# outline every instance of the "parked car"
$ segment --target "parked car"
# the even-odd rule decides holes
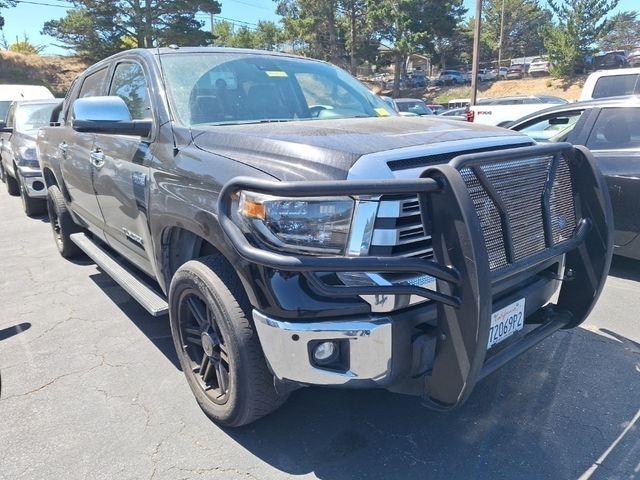
[[[591,73],[584,84],[580,97],[580,101],[628,95],[640,95],[640,68],[626,68],[622,69],[602,71]]]
[[[528,74],[532,77],[542,76],[549,75],[550,63],[548,57],[535,57],[531,62],[529,66]]]
[[[598,70],[603,69],[618,69],[623,68],[627,66],[627,60],[625,51],[621,50],[607,52],[603,54],[595,56],[593,62],[593,67]]]
[[[484,69],[480,69],[478,73],[479,79],[481,81],[493,81],[497,79],[497,71],[490,69],[486,68]]]
[[[44,180],[39,165],[36,150],[36,138],[37,130],[41,127],[49,125],[53,110],[62,101],[58,99],[13,102],[8,111],[6,122],[0,122],[1,133],[0,138],[0,178],[5,182],[9,195],[20,195],[25,213],[30,216],[42,214],[46,211],[46,192]]]
[[[441,84],[448,85],[459,85],[467,83],[467,80],[465,76],[462,72],[455,70],[444,70],[439,74],[438,80]]]
[[[544,95],[533,95],[529,96],[516,96],[489,98],[479,100],[476,105],[469,107],[469,112],[467,116],[467,121],[484,124],[499,126],[507,126],[517,119],[534,112],[542,110],[553,104],[567,104],[566,100],[559,97]]]
[[[640,48],[636,48],[630,52],[627,58],[628,60],[628,66],[633,68],[636,67],[640,67]]]
[[[8,84],[6,85],[0,85],[0,121],[6,120],[7,114],[10,106],[14,101],[25,100],[52,99],[55,97],[49,89],[43,86],[33,85],[18,85]]]
[[[232,427],[249,423],[283,405],[289,392],[306,385],[387,389],[420,395],[424,404],[446,411],[463,404],[478,381],[559,329],[575,327],[585,319],[601,292],[611,261],[611,210],[604,183],[588,152],[567,145],[537,146],[525,134],[439,119],[402,118],[345,71],[323,62],[278,53],[209,48],[158,48],[122,52],[91,66],[75,81],[62,107],[58,125],[39,129],[38,148],[47,186],[50,223],[60,255],[72,258],[82,250],[153,315],[168,314],[178,361],[198,404],[215,422]],[[546,177],[551,166],[559,172],[553,180]]]
[[[491,71],[497,80],[506,80],[508,71],[508,67],[500,67],[500,69],[495,68]]]
[[[525,77],[526,71],[524,64],[516,64],[510,66],[506,74],[506,79],[510,80],[517,79],[521,79]]]
[[[440,104],[427,104],[428,109],[429,108],[437,115],[441,113],[447,109],[442,105]]]
[[[411,85],[414,88],[424,88],[428,86],[429,82],[427,78],[424,74],[414,72],[410,77]]]
[[[394,100],[398,112],[406,112],[413,113],[419,116],[425,116],[434,115],[434,112],[428,107],[424,101],[420,99],[406,98],[398,98]]]
[[[447,110],[443,110],[438,116],[457,120],[466,121],[467,119],[466,117],[467,107],[456,108]]]
[[[553,107],[525,117],[515,122],[511,129],[530,135],[536,142],[546,143],[566,141],[589,148],[606,179],[613,206],[615,233],[615,254],[640,259],[640,178],[640,99],[636,97],[620,97],[618,98],[587,101]]]

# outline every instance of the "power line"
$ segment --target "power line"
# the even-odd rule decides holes
[[[24,0],[18,0],[14,3],[21,4],[28,4],[42,6],[47,6],[68,9],[72,8],[72,6],[70,5],[65,5],[48,3],[32,1]]]
[[[262,5],[257,5],[257,4],[242,0],[224,0],[229,2],[236,3],[264,10],[272,12],[274,11],[274,9],[266,7]]]

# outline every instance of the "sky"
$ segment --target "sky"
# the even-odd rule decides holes
[[[33,44],[45,47],[43,54],[66,54],[66,50],[55,45],[55,39],[41,34],[42,26],[48,20],[62,18],[71,4],[64,0],[19,0],[18,5],[13,8],[3,9],[0,13],[5,19],[4,35],[9,43],[15,42],[16,36],[22,38],[25,34]],[[271,0],[221,0],[222,10],[218,18],[232,20],[238,25],[245,23],[251,27],[261,20],[272,20],[277,21],[279,17],[275,13],[275,2]],[[633,10],[637,9],[637,0],[621,0],[616,11]],[[465,5],[469,10],[469,15],[473,14],[475,6],[475,0],[464,0]],[[210,28],[209,18],[202,17],[206,22],[205,28]]]

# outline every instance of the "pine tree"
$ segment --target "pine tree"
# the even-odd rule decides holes
[[[597,42],[603,38],[609,31],[612,23],[605,17],[618,5],[619,0],[559,0],[548,0],[549,6],[557,18],[557,24],[544,30],[544,44],[548,51],[552,66],[552,73],[558,76],[565,77],[585,68],[589,56],[595,52]]]

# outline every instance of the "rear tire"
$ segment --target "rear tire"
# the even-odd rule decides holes
[[[30,217],[41,215],[46,212],[46,200],[39,198],[30,198],[22,181],[19,185],[20,194],[25,214]]]
[[[10,175],[5,171],[4,172],[6,188],[10,196],[18,196],[20,193],[19,185],[17,180]]]
[[[229,264],[219,254],[187,262],[179,268],[172,279],[169,294],[169,307],[172,335],[179,360],[188,383],[201,409],[216,423],[230,427],[237,427],[248,424],[273,411],[283,404],[287,397],[278,394],[275,389],[273,377],[269,371],[254,327],[249,318],[250,306],[242,285]]]
[[[47,191],[47,207],[50,223],[59,253],[65,258],[72,258],[80,255],[81,251],[77,245],[71,240],[70,236],[74,233],[79,233],[81,229],[74,221],[67,207],[64,197],[56,185],[51,185]]]

